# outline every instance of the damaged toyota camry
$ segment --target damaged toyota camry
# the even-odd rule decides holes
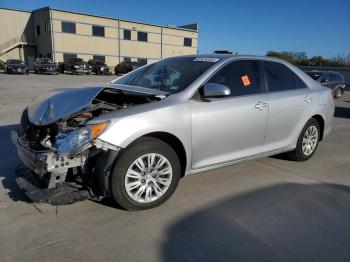
[[[295,161],[305,161],[314,154],[319,142],[330,132],[334,108],[331,91],[323,87],[297,68],[284,61],[267,57],[228,55],[196,55],[168,58],[139,68],[105,86],[72,89],[45,94],[33,100],[23,112],[19,130],[12,131],[12,140],[23,163],[16,170],[16,182],[34,202],[46,202],[55,205],[71,203],[81,200],[110,198],[126,210],[137,210],[155,207],[166,201],[174,192],[182,176],[262,157],[286,152]]]

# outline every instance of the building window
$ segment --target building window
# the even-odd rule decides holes
[[[148,64],[147,63],[147,59],[143,58],[138,58],[137,61],[138,65],[141,66]]]
[[[131,40],[131,31],[129,30],[124,30],[123,33],[124,33],[123,38],[125,40]]]
[[[41,32],[40,33],[41,29],[40,31],[40,25],[37,25],[36,28],[36,34],[39,36]]]
[[[93,36],[104,37],[105,35],[105,28],[101,26],[92,26],[92,34]]]
[[[145,32],[138,32],[138,41],[147,42],[148,40],[148,34]]]
[[[64,53],[63,56],[63,60],[64,62],[68,62],[72,59],[77,58],[77,54]]]
[[[100,61],[100,62],[104,62],[105,64],[105,56],[95,55],[93,55],[93,60]]]
[[[124,60],[122,60],[126,63],[131,63],[131,58],[129,57],[124,57]]]
[[[52,55],[49,51],[47,54],[47,58],[51,58],[50,59],[52,58]]]
[[[62,32],[67,33],[77,34],[76,33],[76,24],[71,22],[63,22],[63,20],[61,24],[62,28]]]
[[[184,38],[184,46],[191,47],[192,45],[192,39],[190,38]]]
[[[49,21],[46,21],[45,24],[45,31],[46,33],[50,32],[50,25]]]

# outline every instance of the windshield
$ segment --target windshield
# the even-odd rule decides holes
[[[11,64],[23,64],[25,63],[21,60],[8,60],[8,62],[6,63]]]
[[[114,84],[119,84],[137,86],[165,91],[171,93],[177,93],[184,89],[188,86],[208,69],[216,62],[220,59],[215,58],[177,57],[165,59],[134,71],[123,77],[112,82]]]
[[[105,63],[100,61],[96,61],[95,64],[99,66],[105,66],[106,64]]]

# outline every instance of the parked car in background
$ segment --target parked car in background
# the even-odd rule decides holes
[[[318,80],[324,71],[314,70],[310,71],[306,71],[307,74],[316,81]]]
[[[101,61],[95,60],[89,60],[88,63],[91,67],[91,71],[96,74],[99,75],[110,75],[112,74],[111,70],[107,65],[106,63]]]
[[[152,208],[164,202],[173,194],[181,177],[200,172],[271,155],[287,152],[290,158],[296,161],[306,161],[312,157],[321,141],[330,133],[334,110],[334,103],[330,90],[314,81],[298,68],[282,60],[267,57],[232,55],[191,55],[167,58],[140,68],[115,80],[106,86],[82,88],[45,94],[32,101],[22,115],[20,131],[12,131],[12,139],[20,158],[27,167],[17,169],[17,183],[31,199],[55,204],[70,203],[85,197],[98,199],[108,196],[128,211]],[[42,182],[40,187],[34,185],[28,177],[38,179]]]
[[[29,74],[29,69],[27,65],[26,65],[24,61],[17,59],[8,59],[4,65],[4,69],[7,74]]]
[[[137,62],[129,62],[123,61],[117,65],[114,70],[115,74],[115,75],[119,75],[126,74],[138,68],[139,66]]]
[[[65,62],[59,63],[59,70],[62,74],[66,72],[70,72],[72,74],[87,74],[87,75],[91,74],[91,67],[88,63],[83,60],[79,58],[72,58]]]
[[[58,66],[56,62],[54,62],[49,58],[37,58],[35,61],[34,65],[34,69],[35,73],[40,74],[47,73],[54,74],[58,74]]]
[[[342,96],[346,85],[345,80],[342,74],[338,72],[330,71],[308,71],[307,74],[320,83],[324,86],[329,88],[333,91],[333,95],[336,99]]]

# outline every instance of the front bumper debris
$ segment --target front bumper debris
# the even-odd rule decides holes
[[[93,194],[89,188],[77,183],[67,183],[65,180],[69,168],[76,167],[84,165],[86,158],[82,156],[73,157],[56,155],[53,151],[33,151],[19,136],[18,132],[14,130],[11,133],[11,139],[16,148],[18,156],[22,160],[23,164],[18,166],[15,171],[15,179],[17,184],[25,193],[28,198],[37,203],[41,202],[45,203],[49,203],[53,205],[62,205],[84,200],[89,198],[93,198]]]
[[[65,181],[68,169],[75,167],[83,167],[85,163],[86,159],[86,155],[68,156],[58,156],[55,152],[47,150],[48,151],[40,151],[40,152],[31,150],[29,146],[19,137],[18,132],[14,130],[11,133],[11,137],[12,141],[16,148],[18,156],[22,161],[25,166],[35,173],[39,175],[41,178],[47,175],[49,176],[48,183],[48,188],[50,189],[56,187],[56,185]]]
[[[23,163],[16,168],[16,172],[15,179],[18,185],[33,202],[40,202],[49,203],[55,205],[60,205],[72,203],[83,200],[88,199],[100,200],[104,197],[108,196],[109,188],[109,178],[110,170],[120,148],[98,139],[94,141],[94,145],[99,152],[99,156],[98,160],[94,165],[93,171],[96,176],[91,184],[91,174],[88,172],[83,174],[84,176],[76,176],[72,179],[72,171],[79,167],[84,172],[85,168],[89,169],[89,164],[87,160],[87,155],[82,154],[71,156],[59,156],[53,150],[39,151],[35,151],[30,148],[29,144],[20,137],[18,131],[11,131],[11,139],[16,148],[18,155]]]
[[[48,203],[54,205],[61,205],[70,204],[78,201],[82,201],[93,197],[88,189],[84,189],[78,186],[74,186],[70,184],[66,183],[60,184],[60,186],[52,189],[44,188],[42,187],[41,182],[38,178],[36,174],[29,169],[22,165],[21,165],[16,168],[15,172],[16,172],[15,178],[16,182],[21,189],[24,190],[25,194],[29,199],[35,203]]]

